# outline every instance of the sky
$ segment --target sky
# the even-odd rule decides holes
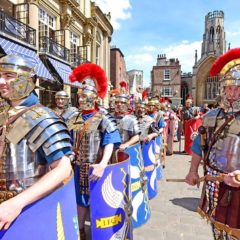
[[[231,42],[231,48],[240,47],[240,0],[95,0],[95,2],[101,9],[105,13],[111,12],[111,23],[114,29],[111,45],[120,49],[124,56],[126,64],[127,71],[134,69],[139,70],[143,70],[144,74],[144,87],[149,86],[150,82],[150,72],[157,61],[158,54],[166,54],[167,59],[172,58],[178,58],[180,62],[182,72],[192,72],[192,68],[195,60],[195,50],[198,50],[198,60],[201,55],[201,46],[205,26],[205,17],[208,13],[216,10],[224,12],[224,28],[226,35],[227,46]]]

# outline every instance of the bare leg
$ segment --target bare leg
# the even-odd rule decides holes
[[[88,212],[88,208],[80,206],[79,204],[77,207],[78,214],[78,218],[80,233],[80,240],[84,240],[86,239],[85,228],[84,230],[85,222]]]

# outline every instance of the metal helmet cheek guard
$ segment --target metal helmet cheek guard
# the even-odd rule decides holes
[[[229,109],[236,110],[240,110],[240,48],[236,48],[230,50],[218,58],[213,64],[210,70],[210,74],[211,76],[215,76],[219,74],[221,76],[220,83],[220,89],[221,101],[224,107],[224,108]]]
[[[33,91],[35,87],[35,83],[33,82],[33,78],[35,74],[34,65],[26,58],[21,56],[15,55],[9,55],[2,57],[0,60],[0,72],[4,72],[15,73],[17,74],[15,80],[11,81],[10,85],[12,89],[12,93],[8,100],[12,101],[13,100],[19,100],[26,97]]]
[[[95,108],[95,101],[96,103],[98,96],[102,99],[104,98],[107,92],[107,78],[105,73],[103,69],[99,66],[95,64],[90,63],[86,63],[80,65],[73,70],[69,78],[71,82],[73,82],[77,81],[81,83],[82,83],[82,89],[79,95],[79,101],[80,106],[83,110],[87,110]]]

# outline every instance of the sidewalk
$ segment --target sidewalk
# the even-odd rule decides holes
[[[163,171],[163,179],[158,182],[158,194],[154,199],[150,200],[150,204],[152,212],[150,220],[144,225],[137,229],[134,229],[133,235],[135,240],[208,240],[213,240],[211,226],[196,213],[197,204],[201,194],[201,185],[200,188],[190,186],[185,183],[173,182],[167,182],[166,179],[177,178],[184,178],[189,168],[191,158],[189,155],[179,154],[179,143],[174,143],[174,149],[177,151],[171,156],[167,156],[165,169]]]

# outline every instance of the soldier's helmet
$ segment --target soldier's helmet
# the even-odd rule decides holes
[[[98,97],[102,99],[106,96],[108,84],[107,86],[107,79],[105,71],[99,66],[97,64],[89,63],[84,63],[86,64],[81,64],[73,70],[69,78],[72,82],[78,81],[78,82],[82,83],[82,89],[79,93],[78,95],[79,99],[79,105],[82,110],[87,110],[95,108],[95,105],[97,101]]]
[[[240,48],[235,48],[230,50],[218,58],[213,64],[210,70],[210,74],[212,77],[216,76],[220,76],[220,88],[221,102],[223,106],[227,109],[231,108],[234,110],[240,110],[240,96],[239,98],[240,92]]]
[[[55,95],[55,99],[61,98],[64,99],[69,99],[69,96],[65,91],[61,90],[62,91],[58,91]]]
[[[35,86],[34,78],[36,74],[35,69],[35,65],[27,58],[23,56],[13,55],[6,55],[0,59],[0,72],[3,72],[16,73],[16,77],[15,80],[11,81],[10,85],[12,89],[11,97],[10,95],[8,99],[9,100],[19,100],[26,97],[34,90]]]

